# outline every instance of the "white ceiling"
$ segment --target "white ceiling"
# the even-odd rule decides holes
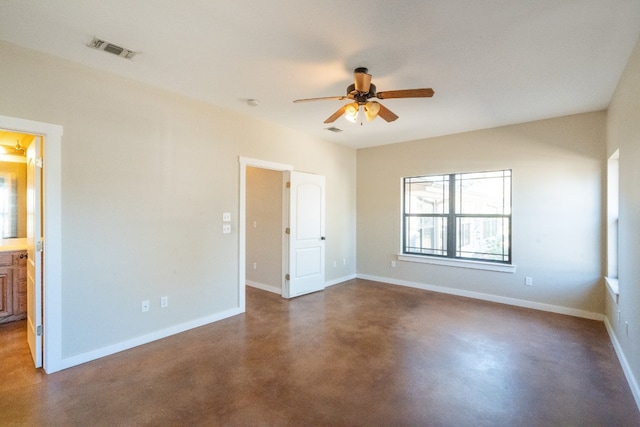
[[[361,1],[240,0],[226,1],[198,0],[1,0],[0,5],[0,39],[160,87],[325,139],[356,148],[423,138],[602,109],[606,108],[640,33],[640,0],[449,0]],[[382,103],[401,117],[391,124],[379,119],[354,125],[341,118],[333,124],[344,131],[336,134],[327,131],[323,121],[343,104],[344,100],[294,104],[293,99],[342,95],[353,80],[353,68],[367,66],[379,91],[431,87],[436,91],[432,99],[390,99]],[[94,36],[141,53],[130,61],[85,46]],[[251,98],[259,99],[260,105],[252,108],[245,101]]]

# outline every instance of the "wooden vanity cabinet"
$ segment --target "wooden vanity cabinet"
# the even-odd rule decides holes
[[[0,323],[10,322],[26,318],[27,300],[27,290],[26,267],[27,255],[26,251],[12,251],[8,252],[0,252]]]

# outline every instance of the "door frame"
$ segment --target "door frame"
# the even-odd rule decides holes
[[[293,166],[269,161],[244,157],[240,156],[239,159],[240,166],[239,205],[238,238],[239,255],[238,266],[239,271],[238,294],[238,306],[243,312],[246,311],[246,226],[246,173],[247,167],[253,167],[278,171],[283,172],[293,170]],[[282,253],[283,272],[287,271],[288,257],[288,245],[283,245],[283,255]],[[288,222],[288,210],[283,208],[283,232]],[[287,203],[286,197],[283,197],[283,204]],[[284,285],[281,290],[284,291]],[[284,284],[284,277],[282,279]]]
[[[43,315],[43,332],[42,337],[43,343],[43,368],[46,373],[56,372],[62,369],[62,320],[61,257],[61,147],[63,131],[63,126],[0,115],[0,128],[21,133],[32,134],[43,136],[43,157],[44,161],[42,191],[42,213],[44,244],[45,255],[43,265],[43,291],[42,295]]]

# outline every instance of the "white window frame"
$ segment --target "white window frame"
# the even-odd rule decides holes
[[[512,232],[513,228],[512,224],[513,218],[511,213],[509,218],[511,222],[509,243],[510,247],[510,261],[506,263],[498,261],[485,261],[481,260],[429,255],[430,254],[419,254],[405,253],[405,240],[404,236],[405,230],[405,179],[411,177],[403,177],[400,182],[401,193],[400,222],[401,235],[399,252],[396,257],[400,261],[465,268],[514,274],[516,271],[517,267],[513,262],[513,253],[511,248],[513,240]],[[469,173],[470,172],[457,172],[452,175]],[[451,175],[453,174],[434,174],[437,175]],[[514,176],[511,170],[511,179]],[[431,175],[422,175],[426,177]],[[512,190],[510,195],[512,198]]]

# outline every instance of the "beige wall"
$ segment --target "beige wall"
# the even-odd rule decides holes
[[[605,147],[605,112],[596,112],[492,129],[359,150],[357,182],[358,240],[358,273],[381,278],[516,299],[594,313],[604,313],[601,252],[602,216],[601,199],[602,169]],[[445,173],[513,169],[513,262],[518,266],[515,274],[398,261],[395,269],[389,265],[400,251],[401,233],[401,177]],[[525,276],[533,277],[533,286],[525,286]]]
[[[282,219],[283,215],[282,200],[283,172],[251,167],[247,167],[246,176],[246,279],[248,284],[264,289],[282,293],[282,240],[283,232]]]
[[[618,306],[608,295],[606,315],[609,323],[635,379],[635,391],[636,400],[640,407],[640,390],[638,386],[640,379],[640,198],[640,61],[640,40],[635,48],[609,107],[607,133],[607,154],[610,155],[619,149],[619,254],[618,262],[619,300]],[[627,337],[625,322],[629,323],[629,333]],[[618,321],[618,311],[620,311],[620,321]]]
[[[355,150],[309,138],[289,130],[89,68],[0,42],[0,115],[63,125],[62,154],[62,357],[67,358],[223,312],[238,306],[238,262],[239,156],[293,165],[295,169],[327,176],[327,281],[355,273]],[[232,234],[222,235],[222,212],[232,212]],[[349,259],[347,267],[329,268],[331,259]],[[151,300],[151,310],[143,315],[140,306],[143,299]],[[159,309],[160,296],[169,296],[169,308]]]

